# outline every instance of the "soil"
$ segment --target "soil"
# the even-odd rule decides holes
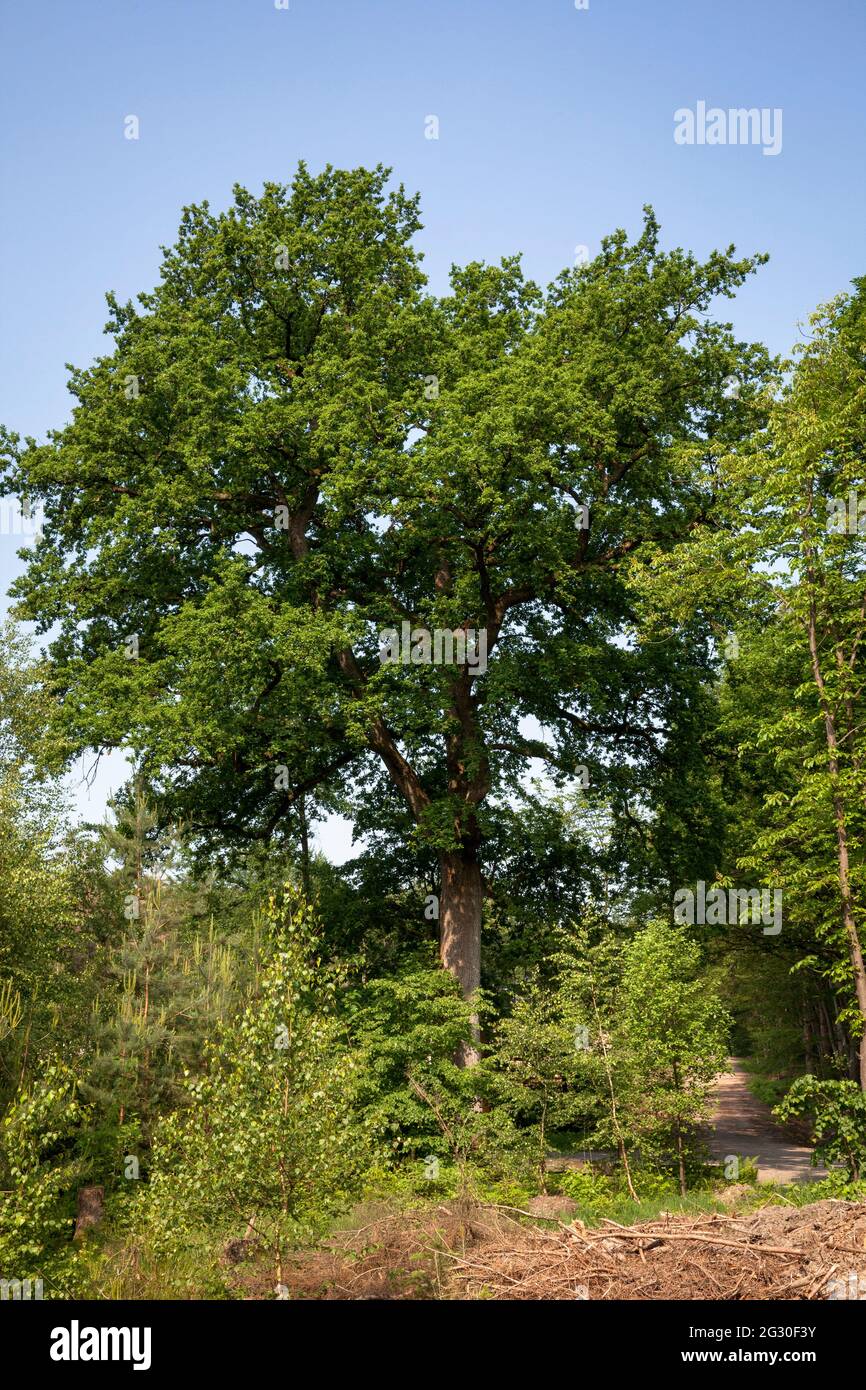
[[[731,1059],[730,1069],[716,1080],[713,1132],[708,1137],[711,1155],[720,1162],[733,1155],[757,1158],[759,1181],[784,1183],[809,1181],[826,1177],[826,1169],[811,1165],[812,1149],[795,1141],[776,1123],[768,1106],[754,1096],[749,1089],[747,1075],[739,1059]]]

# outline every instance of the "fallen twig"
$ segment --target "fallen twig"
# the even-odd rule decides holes
[[[615,1238],[639,1240],[662,1241],[679,1240],[703,1242],[758,1254],[769,1253],[781,1255],[790,1255],[804,1258],[807,1252],[789,1247],[779,1247],[764,1245],[753,1245],[746,1243],[726,1240],[713,1236],[694,1233],[664,1231],[634,1232],[624,1231],[606,1231],[603,1238]]]

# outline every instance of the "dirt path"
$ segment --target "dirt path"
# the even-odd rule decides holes
[[[826,1175],[826,1169],[811,1167],[811,1149],[789,1141],[772,1117],[769,1107],[755,1097],[748,1088],[747,1075],[738,1059],[730,1059],[731,1070],[721,1075],[716,1082],[716,1105],[713,1120],[714,1129],[708,1137],[711,1155],[722,1162],[728,1155],[757,1157],[760,1182],[789,1182],[814,1180]]]

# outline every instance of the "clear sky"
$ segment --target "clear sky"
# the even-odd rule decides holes
[[[0,422],[36,437],[68,416],[65,361],[83,365],[102,349],[106,289],[125,299],[155,283],[161,243],[173,242],[182,205],[207,198],[215,208],[228,203],[235,180],[256,190],[265,179],[289,181],[300,157],[312,167],[386,163],[409,189],[421,191],[425,227],[419,238],[433,290],[444,289],[450,264],[523,252],[527,272],[544,283],[615,227],[638,230],[643,203],[654,204],[666,244],[686,246],[701,254],[734,241],[742,253],[766,249],[772,260],[725,310],[739,332],[786,353],[811,309],[866,271],[864,154],[866,5],[863,0],[594,0],[583,10],[572,0],[290,0],[287,10],[263,0],[5,0],[0,9],[0,91],[0,317]],[[759,145],[676,144],[674,112],[703,102],[710,108],[756,107],[782,111],[782,149],[767,156]],[[0,528],[0,594],[18,570],[17,540]],[[110,776],[105,770],[84,810],[93,816]],[[138,117],[139,139],[124,138],[128,116]],[[426,139],[430,115],[439,118],[439,139]]]

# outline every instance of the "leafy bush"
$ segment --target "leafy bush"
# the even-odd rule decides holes
[[[723,1169],[723,1181],[725,1185],[731,1182],[755,1185],[759,1180],[759,1156],[751,1156],[740,1154],[727,1156]]]
[[[429,1153],[445,1158],[452,1150],[433,1109],[409,1079],[410,1075],[454,1115],[471,1111],[482,1083],[480,1073],[474,1076],[455,1063],[459,1045],[469,1035],[471,1007],[463,1000],[454,978],[428,959],[417,959],[403,965],[394,976],[367,981],[349,991],[343,1000],[353,1040],[364,1059],[363,1075],[359,1077],[357,1103],[370,1131],[382,1139],[384,1162],[423,1158]]]
[[[546,1164],[552,1131],[559,1131],[593,1115],[596,1103],[592,1082],[595,1061],[580,1033],[579,1015],[562,990],[542,985],[536,978],[528,983],[525,995],[516,1001],[511,1016],[500,1021],[491,1051],[493,1096],[516,1123],[527,1127],[527,1143],[532,1148],[535,1167],[541,1191],[546,1189]]]
[[[561,1192],[575,1202],[583,1209],[601,1216],[607,1215],[612,1208],[616,1194],[616,1185],[612,1177],[604,1175],[588,1168],[568,1169],[559,1178],[558,1184]]]
[[[852,1080],[820,1080],[809,1074],[796,1079],[784,1100],[773,1111],[779,1119],[786,1120],[794,1116],[807,1115],[811,1118],[815,1148],[813,1159],[814,1163],[845,1164],[851,1181],[858,1182],[866,1164],[866,1096]]]
[[[851,1181],[844,1169],[838,1168],[830,1171],[826,1178],[819,1181],[792,1183],[785,1185],[783,1191],[785,1202],[797,1206],[803,1206],[826,1199],[866,1202],[866,1181],[862,1180],[855,1182]]]
[[[74,1261],[70,1243],[74,1205],[74,1191],[79,1175],[79,1166],[72,1154],[72,1146],[86,1112],[78,1100],[75,1076],[69,1067],[58,1061],[49,1062],[31,1087],[20,1090],[0,1124],[0,1240],[0,1277],[10,1279],[56,1278],[62,1284]]]

